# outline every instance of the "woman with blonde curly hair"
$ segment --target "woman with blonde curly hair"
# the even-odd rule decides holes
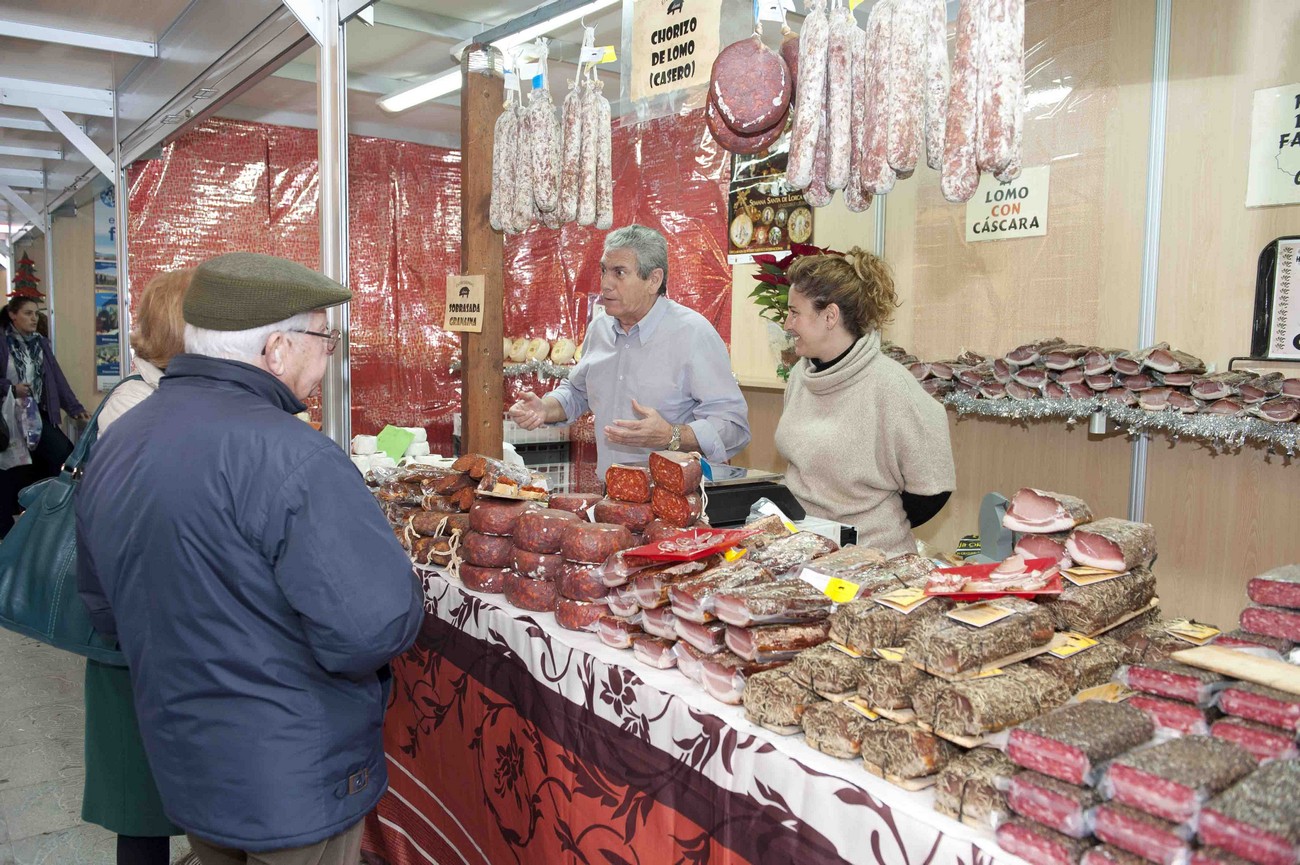
[[[785,329],[795,337],[795,351],[801,358],[792,369],[775,440],[779,451],[788,462],[786,484],[810,514],[857,527],[859,544],[878,548],[893,556],[917,550],[911,529],[931,519],[944,505],[957,484],[945,409],[923,390],[909,371],[881,352],[881,330],[898,304],[889,268],[881,258],[856,248],[847,253],[799,257],[786,272],[791,285]]]

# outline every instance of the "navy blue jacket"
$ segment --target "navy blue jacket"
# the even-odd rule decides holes
[[[97,629],[118,638],[128,661],[144,745],[168,817],[188,831],[219,845],[259,852],[311,844],[350,828],[374,807],[388,785],[382,741],[388,661],[412,645],[423,617],[422,593],[407,557],[345,452],[292,414],[305,408],[279,380],[250,364],[182,354],[172,360],[157,392],[119,418],[97,443],[77,496],[78,582]]]

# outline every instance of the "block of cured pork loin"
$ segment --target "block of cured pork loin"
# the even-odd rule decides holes
[[[760,584],[716,594],[714,598],[714,615],[728,624],[744,627],[761,624],[772,624],[814,620],[827,618],[834,603],[822,591],[801,580],[780,580],[773,583]]]
[[[633,637],[644,634],[644,630],[640,624],[627,619],[620,618],[613,616],[603,616],[596,624],[598,634],[602,642],[611,647],[625,649],[631,647]]]
[[[727,651],[725,637],[727,628],[725,624],[721,622],[698,623],[675,618],[674,627],[678,639],[688,643],[706,654],[715,654]]]
[[[1196,817],[1205,802],[1255,770],[1256,761],[1247,751],[1232,743],[1208,736],[1187,736],[1174,739],[1121,756],[1109,764],[1101,790],[1114,800],[1175,823],[1183,823]]]
[[[867,731],[862,741],[861,748],[862,757],[869,770],[878,769],[882,775],[907,779],[919,778],[935,774],[947,765],[949,761],[961,753],[954,745],[913,724],[900,724],[881,718]]]
[[[1120,672],[1118,676],[1127,686],[1135,690],[1175,700],[1180,700],[1200,706],[1210,706],[1218,692],[1223,688],[1227,680],[1219,674],[1170,660],[1137,663]]]
[[[992,748],[975,748],[948,763],[938,774],[935,786],[934,810],[951,818],[993,828],[1007,818],[1006,790],[1009,780],[1016,770],[1014,764],[1001,752]]]
[[[1264,765],[1249,777],[1210,802],[1202,812],[1198,832],[1202,844],[1217,847],[1261,865],[1295,865],[1300,859],[1300,809],[1294,806],[1300,799],[1300,761],[1282,760]]]
[[[1058,630],[1073,631],[1089,635],[1101,632],[1113,626],[1122,619],[1148,606],[1156,593],[1156,580],[1150,569],[1138,567],[1121,576],[1082,586],[1067,582],[1061,594],[1044,600],[1043,606],[1049,611]]]
[[[1242,611],[1239,621],[1242,628],[1249,631],[1279,638],[1294,642],[1300,642],[1300,610],[1293,610],[1280,607],[1252,605]]]
[[[1053,337],[1040,340],[1020,346],[1008,353],[1005,357],[1007,362],[1016,366],[1024,366],[1034,364],[1040,360],[1044,352],[1066,344],[1064,340],[1058,337]]]
[[[1190,827],[1167,821],[1137,809],[1112,802],[1098,807],[1095,817],[1095,835],[1108,844],[1144,858],[1159,865],[1180,865],[1190,857],[1193,832]]]
[[[787,676],[780,668],[754,674],[747,678],[742,696],[746,716],[749,720],[766,728],[785,734],[799,733],[804,712],[809,705],[823,700],[804,685]]]
[[[1157,729],[1174,732],[1180,735],[1206,735],[1210,733],[1211,725],[1220,715],[1219,711],[1211,707],[1202,707],[1180,700],[1173,700],[1148,694],[1139,693],[1132,696],[1127,703],[1145,713],[1151,720]]]
[[[699,665],[700,683],[708,694],[721,702],[731,705],[737,705],[741,703],[747,679],[755,674],[785,666],[783,662],[762,663],[747,661],[726,650],[715,654],[702,656]]]
[[[936,598],[912,609],[910,613],[904,613],[876,602],[869,598],[861,598],[837,607],[830,617],[830,639],[844,646],[862,653],[869,653],[876,648],[901,647],[916,627],[944,615],[952,606],[951,602]]]
[[[632,597],[642,609],[646,609],[666,606],[669,602],[671,589],[675,586],[703,576],[716,566],[718,559],[712,557],[702,560],[669,563],[650,567],[638,572],[631,577],[629,585]]]
[[[738,542],[737,547],[745,550],[752,555],[755,551],[763,549],[778,539],[792,535],[796,532],[789,523],[779,515],[770,515],[746,524],[744,528],[755,533]]]
[[[1049,653],[1035,657],[1028,662],[1032,667],[1042,670],[1060,678],[1073,693],[1109,682],[1117,669],[1130,659],[1130,650],[1126,645],[1108,637],[1098,638],[1097,644],[1085,650],[1060,658]]]
[[[686,642],[679,640],[673,645],[673,652],[677,659],[677,669],[691,680],[700,683],[702,674],[701,662],[708,655]]]
[[[931,726],[938,732],[956,736],[978,736],[1012,727],[1066,702],[1072,695],[1060,681],[1048,674],[1020,664],[1007,667],[1001,675],[955,682],[949,682],[931,677],[923,677],[912,693],[912,703],[919,719]]]
[[[854,657],[838,649],[829,642],[803,650],[794,656],[786,668],[787,675],[806,685],[827,699],[841,700],[857,693],[858,685],[875,662],[874,658]]]
[[[844,702],[823,701],[806,704],[801,721],[806,743],[815,749],[832,756],[845,759],[860,756],[862,741],[874,722]]]
[[[811,622],[756,626],[747,628],[729,627],[726,632],[726,644],[729,649],[749,661],[770,661],[791,660],[801,651],[826,642],[830,624],[824,619]]]
[[[1135,663],[1150,663],[1169,659],[1173,652],[1189,648],[1187,642],[1168,632],[1166,623],[1158,618],[1158,611],[1153,611],[1149,621],[1145,615],[1112,630],[1107,635],[1119,640],[1129,646]]]
[[[1066,370],[1080,365],[1089,351],[1089,347],[1077,345],[1060,345],[1052,348],[1042,355],[1042,361],[1047,368],[1053,370]]]
[[[778,578],[818,557],[839,549],[839,544],[821,535],[811,532],[796,532],[795,534],[775,539],[760,549],[750,551],[749,560],[766,568]]]
[[[1248,595],[1251,601],[1262,605],[1300,609],[1300,565],[1292,564],[1276,568],[1250,580],[1247,586]]]
[[[1261,634],[1257,634],[1241,629],[1235,629],[1221,634],[1212,640],[1212,644],[1235,648],[1267,648],[1281,655],[1286,655],[1295,648],[1295,643],[1285,639]]]
[[[1205,363],[1200,359],[1186,352],[1169,348],[1162,344],[1153,349],[1146,359],[1145,366],[1162,373],[1184,373],[1203,374],[1206,369]]]
[[[1147,865],[1151,861],[1146,858],[1107,844],[1102,844],[1092,848],[1085,853],[1081,861],[1081,865]]]
[[[1274,423],[1290,423],[1300,417],[1300,399],[1283,396],[1277,396],[1252,406],[1251,413],[1262,420]]]
[[[914,630],[906,642],[908,660],[927,671],[947,676],[978,669],[990,662],[1042,646],[1051,641],[1054,631],[1053,617],[1045,607],[1020,598],[1008,597],[997,600],[996,606],[1013,611],[1010,615],[979,629],[947,617],[939,617]]]
[[[1030,488],[1023,488],[1013,495],[1003,518],[1003,526],[1014,531],[1041,534],[1047,534],[1070,530],[1093,519],[1091,508],[1083,500],[1073,496]]]
[[[1049,558],[1060,568],[1068,568],[1073,566],[1073,561],[1066,551],[1065,542],[1069,535],[1068,530],[1047,534],[1021,534],[1017,539],[1013,552],[1026,559]]]
[[[889,710],[904,710],[912,708],[912,697],[916,686],[928,676],[904,659],[897,662],[882,659],[871,664],[863,676],[858,688],[858,695],[873,708]]]
[[[1095,348],[1090,350],[1084,355],[1083,367],[1086,374],[1090,376],[1106,374],[1112,371],[1115,358],[1124,353],[1122,349],[1107,349]]]
[[[1247,751],[1258,760],[1296,759],[1298,752],[1294,733],[1269,725],[1230,716],[1215,722],[1210,731],[1212,736],[1234,743]]]
[[[618,617],[629,618],[640,615],[640,607],[636,602],[629,586],[612,588],[604,600],[609,606],[611,614]]]
[[[996,831],[997,842],[1002,849],[1035,865],[1078,865],[1086,852],[1096,844],[1093,840],[1071,838],[1037,823],[1019,818],[1013,818],[999,826]]]
[[[648,634],[665,639],[675,641],[680,638],[675,629],[676,618],[673,614],[670,607],[643,609],[641,625]]]
[[[1075,529],[1066,543],[1067,551],[1076,564],[1114,571],[1123,571],[1138,567],[1149,568],[1155,558],[1157,550],[1154,527],[1149,524],[1107,517]]]
[[[1008,807],[1018,816],[1031,820],[1073,838],[1087,838],[1092,834],[1095,809],[1101,802],[1101,796],[1092,788],[1066,783],[1056,778],[1029,771],[1022,771],[1012,777],[1007,794]]]
[[[720,593],[763,583],[775,582],[771,572],[765,568],[741,558],[736,562],[715,566],[702,573],[668,586],[668,597],[675,614],[680,618],[701,623],[714,620],[714,598]]]
[[[636,658],[649,666],[659,669],[668,669],[677,666],[677,657],[673,648],[676,641],[649,635],[638,635],[632,637],[632,648]]]
[[[1253,683],[1237,682],[1229,685],[1219,693],[1218,704],[1224,713],[1295,732],[1300,732],[1300,696]]]
[[[1106,762],[1150,740],[1154,732],[1152,721],[1141,711],[1125,704],[1091,700],[1061,707],[1023,724],[1011,731],[1007,750],[1008,756],[1020,766],[1075,785],[1090,785],[1096,782]]]

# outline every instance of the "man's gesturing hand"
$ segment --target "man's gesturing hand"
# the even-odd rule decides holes
[[[660,449],[666,447],[671,437],[672,427],[655,409],[644,407],[633,399],[632,407],[641,420],[615,420],[612,425],[605,427],[605,434],[610,441],[622,445]]]
[[[518,401],[511,406],[508,413],[511,420],[526,430],[535,430],[546,424],[546,407],[542,399],[532,392],[527,392]]]

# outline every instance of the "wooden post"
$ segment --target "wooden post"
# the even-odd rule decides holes
[[[502,378],[503,348],[503,236],[491,228],[489,221],[494,131],[495,123],[502,109],[504,88],[502,79],[490,71],[470,70],[470,57],[490,49],[474,43],[464,52],[462,61],[461,118],[461,178],[462,274],[485,276],[483,328],[481,333],[462,333],[462,403],[461,450],[498,458],[502,456],[504,399]]]

